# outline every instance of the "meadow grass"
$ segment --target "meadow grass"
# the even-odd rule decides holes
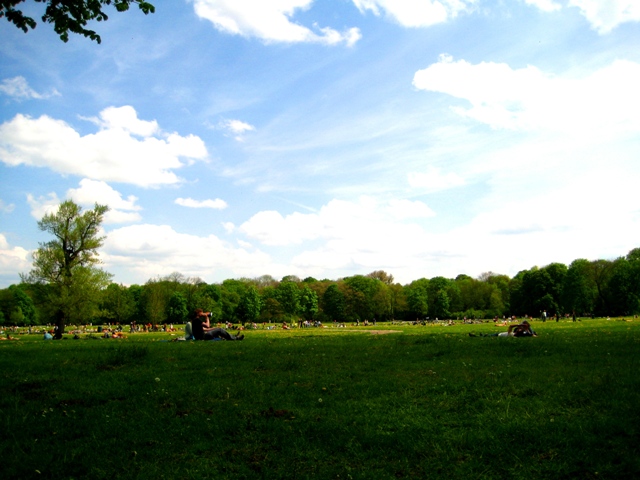
[[[639,368],[640,322],[591,320],[581,322],[535,323],[539,338],[468,337],[468,332],[495,332],[493,325],[464,325],[447,327],[383,325],[365,328],[249,331],[244,342],[168,342],[169,334],[132,334],[126,339],[43,341],[40,335],[22,336],[20,341],[0,343],[0,403],[2,478],[234,478],[334,478],[338,479],[435,478],[637,478],[640,474],[640,383]],[[389,334],[371,334],[378,330],[395,330]]]

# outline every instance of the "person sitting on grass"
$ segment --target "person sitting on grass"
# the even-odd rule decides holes
[[[526,320],[519,324],[509,326],[507,332],[503,332],[491,334],[478,334],[481,336],[485,336],[492,337],[490,336],[505,337],[537,337],[536,331],[533,331],[528,321]],[[469,332],[469,336],[474,337],[478,335]]]
[[[185,328],[185,340],[193,340],[195,339],[193,335],[192,328],[192,321],[191,323],[190,321],[186,323]]]
[[[205,312],[201,309],[197,309],[195,313],[195,317],[192,322],[191,326],[192,334],[195,340],[212,340],[216,339],[233,340],[243,340],[245,335],[230,335],[225,329],[217,327],[210,327],[210,320],[211,312]]]

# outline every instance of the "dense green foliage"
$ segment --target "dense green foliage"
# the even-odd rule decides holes
[[[28,275],[23,276],[23,282],[34,285],[33,292],[37,293],[37,302],[45,312],[42,318],[50,317],[57,326],[56,337],[60,338],[67,323],[84,323],[98,315],[97,306],[112,276],[98,267],[100,263],[97,250],[102,246],[104,238],[99,236],[102,220],[109,207],[96,204],[94,209],[83,212],[81,207],[69,200],[61,203],[56,212],[46,214],[38,223],[38,228],[54,236],[50,241],[41,243],[34,255],[33,268]]]
[[[150,3],[143,0],[35,0],[36,3],[43,3],[47,5],[41,18],[43,22],[53,24],[54,31],[59,35],[61,40],[67,42],[69,38],[69,32],[80,34],[101,44],[101,37],[93,30],[86,28],[90,21],[105,21],[109,18],[104,10],[106,6],[114,6],[117,12],[123,12],[129,10],[131,4],[137,4],[141,11],[146,14],[155,12],[155,7]],[[26,0],[0,0],[0,18],[4,17],[18,28],[26,32],[36,27],[37,23],[33,18],[25,15],[19,7]]]
[[[0,341],[0,450],[3,479],[46,478],[205,478],[228,479],[252,478],[385,479],[409,478],[502,479],[623,479],[639,477],[640,378],[637,374],[640,325],[637,321],[588,320],[535,323],[540,337],[527,339],[469,338],[468,331],[496,331],[494,325],[426,326],[393,326],[394,333],[373,336],[370,327],[249,331],[244,342],[168,342],[169,334],[132,334],[128,339],[43,341],[40,335],[23,335],[19,341]]]
[[[357,275],[337,280],[321,280],[288,276],[279,281],[267,275],[256,278],[228,279],[219,284],[208,284],[197,278],[189,278],[178,273],[152,279],[143,285],[124,286],[113,284],[99,292],[96,300],[101,308],[81,315],[82,322],[139,323],[181,323],[197,308],[212,312],[213,322],[249,323],[254,322],[297,322],[302,319],[326,323],[341,322],[403,320],[418,321],[451,319],[500,318],[513,315],[539,318],[545,310],[549,319],[574,317],[634,315],[640,313],[640,249],[634,249],[626,256],[610,261],[577,259],[568,266],[556,263],[519,272],[513,278],[488,272],[475,279],[463,274],[451,280],[443,277],[422,278],[405,285],[393,283],[393,276],[377,270],[366,276]],[[36,322],[51,323],[55,321],[46,299],[51,290],[39,285],[27,282],[0,291],[0,321],[7,325],[28,325]]]

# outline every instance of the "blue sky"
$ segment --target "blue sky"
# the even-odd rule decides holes
[[[2,19],[0,33],[0,287],[19,282],[19,273],[30,271],[32,251],[49,238],[37,229],[37,220],[68,197],[89,209],[95,202],[110,205],[101,257],[117,283],[132,284],[175,272],[213,282],[242,277],[298,275],[333,279],[383,269],[403,284],[422,277],[470,275],[491,271],[512,276],[523,269],[577,259],[617,258],[640,244],[640,94],[640,2],[627,0],[194,0],[156,3],[156,14],[110,12],[109,21],[95,25],[103,44],[73,35],[65,45],[44,23],[26,35]],[[27,5],[37,19],[41,4]]]

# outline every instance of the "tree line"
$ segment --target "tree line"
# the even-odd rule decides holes
[[[21,276],[21,282],[0,291],[0,325],[24,325],[56,324],[59,337],[68,324],[80,325],[91,323],[142,324],[184,323],[196,308],[212,312],[212,321],[235,323],[297,321],[301,319],[328,322],[446,319],[457,318],[482,319],[509,316],[540,316],[543,311],[550,317],[569,315],[621,316],[640,313],[640,248],[633,249],[625,256],[612,260],[575,260],[569,265],[554,263],[521,271],[513,277],[487,272],[475,278],[462,274],[454,278],[436,277],[419,279],[404,285],[394,281],[393,275],[381,270],[336,280],[303,278],[291,275],[278,280],[269,275],[253,278],[227,279],[220,283],[209,284],[200,279],[176,273],[148,280],[144,285],[125,286],[111,281],[112,276],[101,268],[97,251],[103,242],[100,227],[108,207],[96,204],[94,209],[86,211],[71,201],[64,201],[56,212],[45,215],[38,225],[40,229],[51,234],[54,239],[41,243],[34,255],[33,270]]]
[[[405,285],[394,282],[393,276],[383,271],[375,271],[367,275],[357,275],[335,280],[288,276],[278,280],[268,275],[255,278],[228,279],[220,283],[206,283],[199,278],[187,277],[179,273],[151,279],[144,284],[127,286],[111,283],[92,292],[88,289],[77,293],[66,324],[107,323],[184,323],[196,307],[212,312],[212,321],[234,323],[295,321],[302,319],[327,322],[406,320],[473,318],[484,319],[514,315],[538,317],[545,310],[550,318],[556,315],[599,316],[620,316],[640,313],[640,247],[613,261],[577,259],[568,266],[556,263],[521,271],[513,277],[488,272],[477,278],[459,274],[455,279],[440,277],[422,278]],[[48,284],[24,281],[0,291],[0,325],[29,325],[57,323],[49,301],[54,286]]]

